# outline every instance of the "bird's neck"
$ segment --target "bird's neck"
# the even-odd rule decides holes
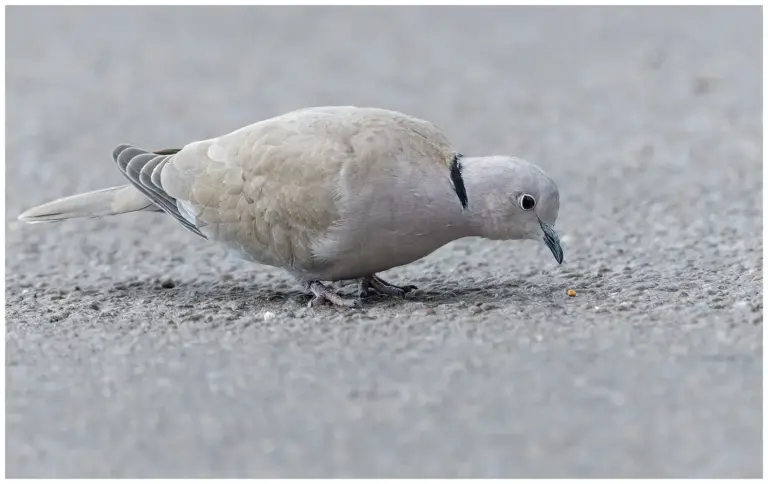
[[[495,157],[465,157],[460,160],[462,177],[466,192],[468,203],[466,208],[463,212],[465,229],[469,235],[494,239],[494,227],[498,224],[499,204],[507,202],[498,196],[499,191],[492,188],[498,184],[499,162]]]
[[[498,203],[488,188],[499,182],[494,180],[493,173],[499,170],[494,165],[494,161],[487,158],[477,158],[461,157],[460,181],[452,172],[453,188],[446,184],[437,184],[426,186],[420,184],[414,185],[413,190],[420,193],[421,197],[430,201],[425,207],[425,211],[415,210],[411,215],[403,215],[418,234],[430,233],[430,243],[439,246],[452,241],[466,237],[479,237],[494,238],[491,228],[497,221],[493,218],[498,211],[494,211],[494,205]],[[463,193],[466,192],[466,208],[461,203]],[[413,209],[409,204],[409,210]]]

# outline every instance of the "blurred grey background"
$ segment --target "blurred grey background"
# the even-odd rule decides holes
[[[328,7],[285,8],[12,7],[6,8],[6,464],[8,477],[758,477],[762,468],[762,291],[761,12],[760,8]],[[176,147],[300,107],[331,104],[384,106],[434,121],[468,155],[505,153],[526,158],[542,166],[559,183],[565,264],[557,266],[543,244],[458,240],[419,262],[387,273],[394,281],[416,282],[425,294],[408,301],[372,300],[359,312],[305,309],[307,299],[280,270],[242,264],[155,213],[27,227],[15,221],[19,211],[56,197],[124,183],[110,159],[111,150],[122,141],[150,149]]]

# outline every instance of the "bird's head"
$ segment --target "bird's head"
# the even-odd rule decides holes
[[[462,159],[462,171],[467,184],[467,194],[469,198],[469,210],[481,236],[489,239],[500,240],[530,239],[544,242],[551,251],[559,264],[563,262],[563,253],[558,236],[554,229],[559,209],[559,191],[554,181],[535,165],[517,158],[502,156]]]

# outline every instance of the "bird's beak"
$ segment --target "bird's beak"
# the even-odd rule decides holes
[[[545,243],[549,248],[553,254],[558,263],[558,264],[562,264],[563,258],[563,251],[561,247],[559,238],[553,227],[541,221],[539,221],[544,235],[543,239]]]

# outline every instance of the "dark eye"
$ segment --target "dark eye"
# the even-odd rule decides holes
[[[535,199],[531,195],[527,194],[522,194],[519,199],[519,203],[522,209],[527,211],[533,209],[536,203]]]

